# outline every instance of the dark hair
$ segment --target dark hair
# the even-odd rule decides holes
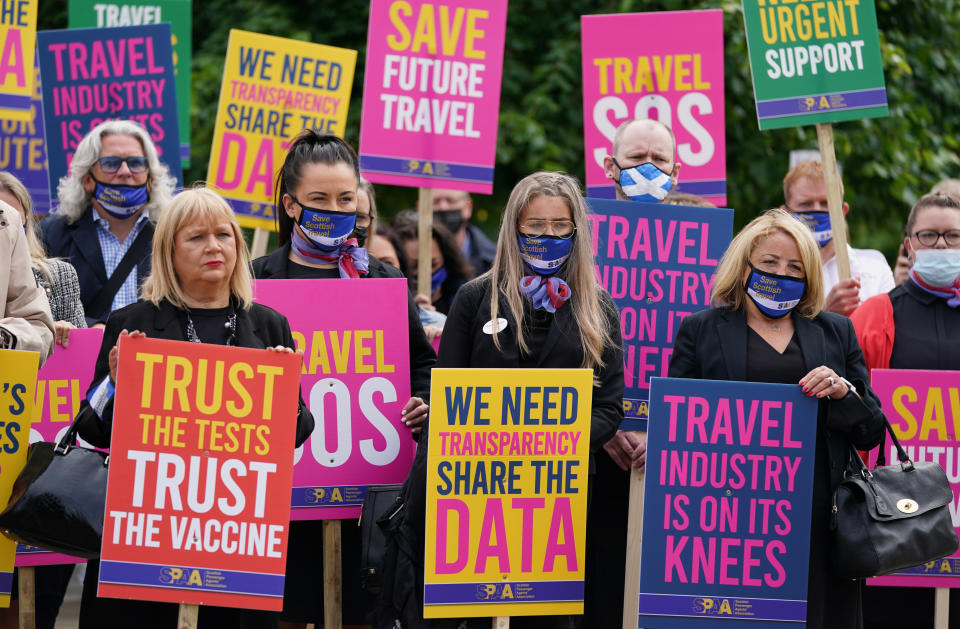
[[[401,240],[396,231],[390,225],[378,222],[376,226],[376,235],[383,237],[392,245],[396,252],[397,258],[400,265],[400,271],[406,277],[409,265],[409,260],[407,256]]]
[[[278,229],[278,239],[281,246],[290,240],[294,222],[287,214],[282,203],[283,194],[288,194],[299,185],[302,169],[305,164],[320,163],[331,165],[342,163],[349,165],[354,172],[359,186],[360,179],[359,164],[356,152],[348,143],[335,135],[323,134],[311,129],[305,129],[294,138],[276,178],[275,210]]]
[[[447,277],[442,286],[444,295],[452,296],[461,285],[474,277],[474,271],[470,263],[463,254],[450,231],[440,224],[432,224],[432,238],[437,242],[444,259],[444,267],[447,272]],[[397,235],[401,241],[418,240],[418,224],[413,221],[402,219],[393,223]],[[407,268],[403,270],[409,279],[416,275],[416,260],[407,259]]]
[[[952,197],[941,193],[928,193],[920,198],[910,211],[905,228],[905,235],[909,237],[912,233],[919,211],[931,207],[940,207],[960,210],[960,202]]]

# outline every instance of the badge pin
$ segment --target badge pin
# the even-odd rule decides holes
[[[486,323],[482,328],[483,332],[489,335],[492,335],[500,332],[507,327],[507,320],[503,318],[498,318],[495,322],[491,320]],[[494,323],[497,326],[494,330]]]

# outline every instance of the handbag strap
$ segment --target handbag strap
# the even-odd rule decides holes
[[[883,415],[883,419],[886,431],[889,435],[897,451],[897,457],[900,462],[905,471],[913,468],[913,464],[909,457],[900,443],[887,418]],[[877,465],[882,466],[886,465],[885,450],[885,443],[882,439],[877,461]]]
[[[71,447],[76,445],[79,428],[80,413],[78,413],[71,424],[67,431],[65,431],[61,438],[57,443],[54,449],[55,452],[65,454]]]
[[[149,249],[152,243],[152,238],[154,231],[152,225],[148,222],[136,237],[130,247],[122,258],[94,301],[89,306],[85,306],[86,313],[92,317],[99,317],[109,311],[114,298],[134,267]]]

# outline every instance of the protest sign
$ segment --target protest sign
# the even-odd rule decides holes
[[[581,16],[583,98],[586,182],[588,197],[615,198],[614,184],[604,173],[604,157],[611,154],[615,131],[622,122],[638,118],[655,118],[672,128],[677,144],[677,159],[682,165],[677,190],[702,196],[719,206],[726,206],[726,178],[724,84],[723,11],[717,10],[681,11]]]
[[[0,350],[0,504],[6,505],[9,500],[14,483],[26,461],[27,449],[39,360],[39,353],[8,350]],[[16,548],[17,543],[0,535],[0,607],[9,607]]]
[[[400,483],[406,478],[415,454],[415,444],[401,418],[401,411],[410,396],[409,343],[407,282],[403,279],[334,280],[260,280],[256,282],[256,300],[283,313],[288,318],[297,348],[305,353],[300,384],[303,396],[316,419],[313,435],[296,451],[290,516],[293,520],[358,518],[366,491],[370,485]]]
[[[34,75],[36,30],[37,20],[38,0],[4,0],[0,5],[0,120],[12,120],[27,121],[31,119],[31,101],[34,88]]]
[[[171,40],[176,88],[180,146],[181,168],[189,168],[190,150],[190,113],[191,91],[192,25],[191,0],[126,0],[122,3],[99,0],[70,0],[68,4],[68,28],[137,26],[148,24],[170,23],[172,35]]]
[[[647,438],[647,464],[640,581],[639,626],[654,629],[717,627],[760,629],[805,621],[814,461],[818,401],[803,394],[798,385],[654,378],[651,387],[651,421]]]
[[[288,508],[298,401],[300,358],[297,354],[154,339],[125,337],[121,339],[98,592],[99,597],[121,598],[270,610],[282,609],[289,516]]]
[[[424,612],[425,618],[567,614],[583,614],[586,507],[593,371],[585,369],[433,369],[427,474]]]
[[[764,0],[743,0],[743,9],[759,126],[761,130],[888,116],[888,110],[874,0],[841,3],[775,2]]]
[[[37,377],[29,440],[30,444],[42,441],[57,442],[68,429],[79,410],[80,404],[94,376],[95,366],[103,334],[102,329],[73,329],[70,334],[68,347],[57,346],[54,352],[39,371]],[[16,566],[30,566],[81,563],[86,559],[56,553],[37,547],[17,544]],[[78,444],[89,446],[83,440],[78,438]]]
[[[275,230],[274,201],[274,181],[292,139],[303,129],[313,129],[343,137],[357,57],[357,51],[232,29],[228,44],[207,177],[231,203],[242,226]]]
[[[20,180],[30,193],[35,212],[42,214],[48,213],[50,208],[50,195],[48,173],[46,163],[46,145],[43,125],[39,62],[35,60],[33,90],[29,117],[25,120],[3,119],[0,113],[0,170],[8,171]]]
[[[624,429],[646,430],[649,378],[667,374],[675,334],[683,317],[709,307],[715,269],[732,238],[733,211],[728,209],[701,208],[595,199],[588,199],[597,274],[602,287],[610,292],[619,309],[624,347]]]
[[[56,185],[66,175],[75,149],[88,132],[101,122],[114,119],[130,119],[142,125],[156,146],[160,158],[181,186],[182,178],[170,29],[170,24],[153,24],[141,26],[40,31],[37,35],[43,94],[44,123],[52,199],[56,199]]]
[[[423,0],[371,0],[360,144],[360,168],[366,178],[375,183],[430,188],[449,188],[491,194],[495,159],[507,5],[507,0],[445,0],[436,3]]]
[[[873,369],[871,375],[871,386],[881,402],[881,407],[899,441],[913,462],[929,461],[937,463],[944,469],[950,482],[954,497],[950,509],[954,527],[960,532],[960,431],[960,371]],[[868,579],[868,585],[927,587],[936,588],[960,588],[960,550],[951,556],[892,575]],[[882,444],[886,449],[886,465],[897,464],[896,447],[886,439]],[[875,450],[871,453],[873,465],[878,457]]]

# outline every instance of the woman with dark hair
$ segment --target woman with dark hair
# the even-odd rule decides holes
[[[428,301],[436,310],[447,315],[452,304],[454,297],[461,286],[474,277],[473,269],[459,248],[450,232],[443,225],[433,224],[432,229],[431,272],[431,294]],[[419,256],[418,241],[418,229],[416,224],[409,221],[394,221],[394,226],[403,244],[408,260],[407,276],[413,288],[417,287],[417,261]]]
[[[336,136],[305,130],[293,140],[277,177],[275,206],[280,246],[276,251],[253,262],[254,276],[260,279],[403,278],[399,271],[371,256],[358,245],[357,236],[367,237],[356,225],[360,178],[357,155],[350,145]],[[322,534],[320,521],[291,522],[282,619],[292,627],[323,623],[322,578]],[[417,434],[429,410],[424,400],[429,395],[430,373],[436,357],[425,336],[412,299],[408,299],[408,314],[411,397],[402,411],[405,424]],[[344,526],[342,544],[344,624],[365,624],[369,607],[363,599],[359,585],[360,540],[358,526]]]

